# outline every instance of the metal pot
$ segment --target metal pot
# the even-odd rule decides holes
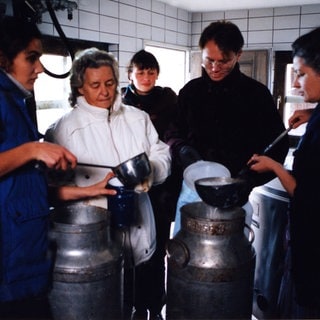
[[[49,298],[53,319],[83,320],[92,319],[98,320],[111,319],[122,319],[122,285],[123,259],[121,247],[110,238],[110,213],[105,209],[100,207],[80,205],[75,204],[56,208],[51,211],[50,245],[51,252],[54,262],[52,287],[49,294]]]
[[[108,168],[112,170],[124,186],[128,188],[133,188],[140,183],[149,176],[151,172],[151,168],[149,160],[145,152],[143,152],[123,162],[116,166],[112,166],[96,164],[84,163],[79,162],[77,165],[84,166],[103,168]]]
[[[207,205],[203,202],[195,202],[183,206],[181,210],[181,230],[167,244],[167,260],[168,264],[167,277],[167,294],[166,319],[170,320],[203,319],[251,319],[253,294],[253,283],[255,263],[255,253],[251,244],[254,239],[254,232],[250,229],[251,236],[250,240],[244,235],[245,219],[245,211],[239,207],[223,209]]]
[[[150,163],[146,153],[142,153],[128,160],[121,163],[117,166],[113,168],[113,171],[119,179],[123,184],[124,186],[129,187],[133,187],[139,184],[151,174],[151,168]]]
[[[251,191],[251,188],[245,179],[236,178],[228,177],[213,177],[211,178],[205,178],[199,179],[195,181],[195,187],[198,194],[203,201],[209,205],[221,208],[227,208],[235,206],[243,206],[248,200],[249,195]]]

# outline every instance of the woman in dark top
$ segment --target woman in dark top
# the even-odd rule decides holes
[[[165,302],[165,248],[166,242],[169,238],[170,228],[171,222],[174,218],[177,200],[182,180],[180,171],[176,169],[174,164],[172,164],[171,175],[162,185],[154,186],[150,189],[149,193],[155,216],[157,236],[157,248],[150,261],[149,261],[136,268],[135,297],[135,311],[134,315],[135,319],[142,318],[146,319],[147,309],[150,313],[150,319],[161,319],[161,310]],[[134,106],[148,113],[162,141],[164,137],[164,134],[173,118],[176,108],[177,96],[171,88],[156,86],[156,81],[158,77],[160,70],[159,64],[154,55],[142,49],[133,56],[128,67],[128,76],[130,83],[126,88],[122,88],[122,98],[124,103]]]
[[[257,172],[264,172],[271,171],[276,174],[291,197],[289,215],[289,237],[287,255],[287,260],[289,264],[283,279],[281,294],[279,298],[280,306],[280,317],[285,318],[313,318],[320,319],[320,248],[318,235],[320,222],[320,189],[318,181],[320,180],[320,52],[320,27],[310,32],[300,37],[292,44],[293,52],[294,87],[298,89],[299,93],[304,96],[304,102],[319,103],[312,112],[306,128],[306,132],[301,139],[294,153],[293,169],[291,173],[284,169],[282,165],[266,156],[253,155],[252,160],[257,162],[250,167]],[[297,112],[289,119],[289,123],[295,128],[307,119],[306,115],[310,114],[310,110],[303,112]]]

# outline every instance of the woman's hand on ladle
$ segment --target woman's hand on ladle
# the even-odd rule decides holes
[[[278,165],[282,166],[281,164],[271,158],[267,156],[262,155],[254,154],[249,160],[247,164],[250,165],[250,169],[259,173],[268,172],[266,171],[271,171],[275,172]]]
[[[295,178],[291,175],[289,171],[286,170],[284,166],[280,163],[267,156],[254,154],[250,159],[249,162],[253,162],[252,166],[251,164],[251,169],[259,173],[265,172],[268,171],[272,171],[279,179],[282,185],[288,193],[292,197],[297,184]]]
[[[67,201],[74,200],[79,200],[88,198],[92,198],[100,196],[114,195],[117,193],[116,190],[106,188],[109,180],[115,176],[115,175],[112,171],[106,175],[104,179],[97,183],[92,185],[83,187],[77,186],[73,186],[67,185],[58,187],[52,186],[51,187],[52,190],[57,189],[54,192],[54,196],[53,200]]]
[[[291,117],[288,120],[289,126],[292,126],[293,129],[295,129],[301,125],[302,124],[308,122],[313,110],[312,108],[308,109],[301,109],[295,110]]]

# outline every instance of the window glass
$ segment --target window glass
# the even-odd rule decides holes
[[[37,112],[38,128],[41,133],[44,133],[48,126],[54,122],[64,114],[71,109],[68,101],[70,90],[69,81],[69,77],[59,78],[49,76],[44,72],[39,75],[34,88],[37,107]],[[71,54],[68,48],[72,48],[73,54],[80,50],[82,50],[90,47],[94,47],[108,51],[109,45],[108,43],[74,39],[68,39],[68,45],[60,38],[44,35],[42,39],[44,53],[40,59],[44,66],[50,73],[61,76],[69,72],[72,64]],[[117,52],[117,45],[114,45],[115,52]]]
[[[37,112],[38,128],[41,133],[44,133],[48,126],[54,122],[70,109],[68,99],[70,91],[69,77],[63,78],[59,78],[51,77],[44,72],[39,75],[34,87],[35,96],[37,107]],[[59,55],[45,54],[41,56],[41,61],[45,68],[51,72],[58,75],[65,74],[70,70],[71,64],[71,58]]]
[[[189,60],[188,51],[183,49],[179,49],[165,48],[153,45],[146,45],[145,50],[152,53],[156,58],[160,66],[160,73],[159,77],[157,81],[157,85],[170,87],[178,94],[179,91],[189,79],[189,66],[188,62]]]

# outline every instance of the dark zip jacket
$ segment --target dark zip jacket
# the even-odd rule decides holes
[[[214,161],[222,164],[230,170],[232,176],[236,176],[254,153],[261,153],[285,128],[274,102],[271,94],[266,86],[240,72],[238,63],[232,71],[224,80],[216,82],[212,81],[204,70],[201,77],[191,80],[179,91],[177,119],[166,133],[165,140],[170,146],[173,157],[179,161],[179,152],[183,146],[188,145],[195,149],[203,160]],[[288,136],[286,136],[267,154],[278,161],[283,162],[287,154],[289,146]],[[259,174],[251,172],[255,185],[263,184],[274,176],[268,174]]]
[[[164,140],[164,135],[173,119],[176,112],[177,104],[177,95],[171,88],[156,86],[146,95],[140,95],[136,93],[135,87],[132,84],[122,89],[122,101],[126,104],[134,106],[148,113],[152,122],[158,133],[161,140]],[[168,218],[168,220],[173,221],[175,216],[176,205],[182,182],[182,170],[173,160],[171,167],[171,174],[163,184],[151,188],[149,192],[155,215],[160,217],[162,216]]]

